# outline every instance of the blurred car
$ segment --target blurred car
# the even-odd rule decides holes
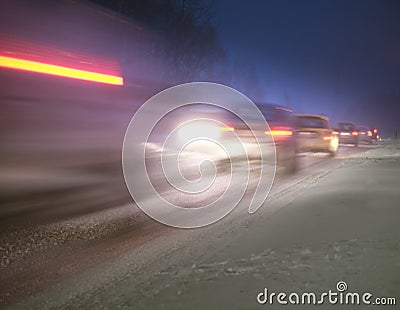
[[[255,103],[265,118],[270,128],[264,133],[273,137],[275,145],[277,162],[279,168],[283,168],[284,172],[288,174],[292,174],[296,172],[297,168],[297,154],[295,138],[293,134],[293,113],[291,109],[280,105],[269,103]]]
[[[371,144],[373,141],[373,131],[372,131],[366,127],[359,127],[358,130],[359,134],[358,139],[359,143],[363,142],[369,144]]]
[[[335,156],[338,148],[338,138],[331,126],[330,122],[328,117],[322,115],[304,114],[298,114],[294,116],[294,123],[297,152],[324,152],[329,153],[331,157]]]
[[[354,144],[352,145],[358,146],[359,142],[359,132],[356,125],[353,123],[340,122],[342,123],[338,123],[338,127],[337,131],[339,136],[339,143],[348,144]]]
[[[280,105],[269,103],[256,103],[256,105],[264,117],[270,128],[268,129],[255,122],[259,122],[254,115],[249,114],[249,110],[243,110],[243,114],[249,122],[254,122],[258,128],[257,132],[250,132],[248,124],[245,124],[241,118],[224,109],[205,104],[194,104],[177,110],[172,114],[165,116],[152,133],[151,140],[156,141],[159,149],[161,149],[166,133],[172,132],[177,127],[177,134],[173,144],[168,144],[172,148],[172,152],[178,152],[184,143],[200,136],[206,136],[223,144],[230,147],[230,157],[242,158],[243,154],[235,141],[234,135],[240,138],[242,145],[246,149],[247,158],[251,160],[258,160],[260,152],[253,134],[262,135],[267,144],[274,142],[277,166],[284,173],[291,174],[296,171],[296,146],[292,128],[292,118],[293,112],[288,108]],[[211,156],[222,165],[228,162],[225,152],[215,153],[214,148],[204,147],[199,143],[196,144],[200,147],[194,151],[198,153],[205,153],[212,152]],[[212,121],[213,120],[218,120],[219,124]]]
[[[226,152],[216,152],[210,143],[200,143],[200,140],[206,141],[208,139],[220,142],[225,143],[231,139],[234,128],[229,126],[236,124],[232,114],[225,109],[206,104],[193,104],[178,108],[163,116],[154,127],[148,139],[147,143],[150,147],[148,154],[154,153],[157,157],[157,153],[164,152],[164,154],[175,154],[189,152],[196,153],[203,156],[206,155],[216,161],[226,158]],[[186,144],[191,141],[194,141],[200,137],[205,139],[200,139],[195,143],[191,143],[189,148]]]

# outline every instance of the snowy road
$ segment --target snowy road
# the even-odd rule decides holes
[[[332,159],[321,155],[305,156],[300,159],[301,169],[297,175],[292,177],[281,176],[277,179],[266,203],[255,215],[249,215],[243,206],[236,209],[223,220],[201,229],[185,230],[169,228],[150,219],[132,205],[124,205],[32,227],[11,226],[1,234],[1,264],[0,305],[24,309],[64,308],[69,309],[115,308],[138,309],[251,309],[280,307],[277,303],[263,305],[257,304],[257,295],[266,288],[275,292],[322,292],[335,289],[338,281],[346,281],[349,291],[362,293],[368,291],[375,297],[396,297],[400,302],[400,232],[399,219],[400,149],[394,146],[360,147],[341,146],[337,158]],[[336,309],[365,309],[362,305],[334,305],[325,303],[321,308]],[[309,305],[293,305],[294,308],[309,309]],[[384,309],[395,309],[399,306],[385,305]],[[382,309],[378,306],[371,305],[367,309]]]

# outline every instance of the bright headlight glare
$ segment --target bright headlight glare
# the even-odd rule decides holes
[[[204,139],[219,140],[221,136],[221,133],[218,124],[210,121],[199,121],[195,120],[197,121],[188,122],[181,125],[178,132],[179,138],[184,141],[189,141],[193,139],[202,139],[204,136]]]

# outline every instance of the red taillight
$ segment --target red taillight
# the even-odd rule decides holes
[[[69,50],[62,50],[46,44],[38,44],[32,41],[20,40],[13,37],[0,34],[0,68],[11,69],[74,79],[123,86],[124,82],[118,65],[115,61],[102,58],[92,55],[86,55]]]
[[[357,136],[360,134],[356,131],[353,131],[352,134],[353,136]]]
[[[340,133],[337,131],[333,131],[333,135],[338,135]]]
[[[46,74],[58,76],[89,81],[102,83],[116,85],[123,85],[123,78],[119,76],[112,75],[96,72],[72,68],[61,65],[56,65],[40,62],[3,56],[0,56],[0,67],[6,67],[4,68],[23,70],[33,72]]]
[[[370,131],[368,131],[367,134],[368,136],[372,136],[372,132]]]
[[[377,129],[374,129],[373,132],[376,133],[377,133]]]
[[[324,141],[328,141],[333,140],[333,136],[324,136],[323,139]]]
[[[288,130],[270,130],[272,131],[267,131],[264,133],[270,135],[275,136],[290,136],[292,135],[292,131]]]
[[[269,131],[265,131],[265,134],[270,135],[272,136],[275,141],[280,141],[290,139],[293,134],[292,130],[290,128],[284,127],[277,127],[275,128],[271,128],[271,130]]]
[[[225,131],[234,131],[234,128],[232,127],[220,127],[220,130]]]

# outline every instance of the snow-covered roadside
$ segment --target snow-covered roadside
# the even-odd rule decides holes
[[[345,281],[348,286],[348,292],[370,292],[374,297],[397,297],[397,306],[368,306],[368,309],[397,309],[400,299],[400,191],[400,152],[398,147],[385,146],[346,160],[339,168],[333,171],[300,197],[272,216],[256,215],[249,228],[222,240],[215,240],[218,250],[201,261],[195,261],[180,268],[169,268],[159,273],[144,287],[132,287],[120,285],[112,291],[118,296],[102,305],[111,308],[119,303],[124,295],[124,305],[142,309],[249,309],[280,307],[276,304],[257,305],[256,295],[266,287],[270,291],[291,293],[336,291],[336,282]],[[326,302],[317,308],[342,309],[364,309],[366,305],[331,305]],[[292,305],[296,309],[310,309],[309,305]]]
[[[399,266],[398,259],[400,250],[397,206],[400,163],[397,148],[386,147],[352,155],[343,160],[323,162],[322,170],[304,171],[305,176],[287,180],[290,184],[281,190],[275,189],[265,205],[254,216],[240,212],[206,228],[193,230],[172,230],[136,248],[117,239],[113,241],[119,247],[127,247],[127,251],[119,258],[92,268],[41,293],[21,301],[14,307],[24,309],[64,308],[139,309],[255,309],[272,305],[258,305],[256,301],[257,294],[265,288],[275,292],[334,291],[337,281],[346,281],[351,292],[370,292],[377,296],[395,296],[399,290]],[[86,251],[72,261],[92,258],[93,251]],[[364,306],[336,306],[330,308],[364,309]],[[301,309],[309,309],[310,306],[292,306]],[[103,246],[99,249],[103,251],[108,248]]]

